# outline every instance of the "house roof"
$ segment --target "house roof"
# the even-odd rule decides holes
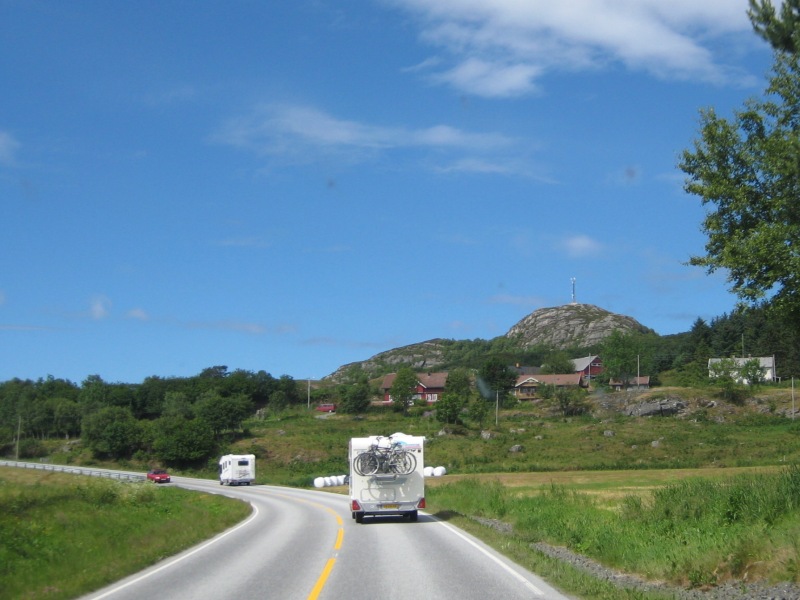
[[[444,388],[448,377],[448,372],[439,372],[437,373],[432,373],[416,374],[417,380],[420,385],[425,388]],[[396,373],[390,373],[385,376],[381,385],[381,390],[387,390],[391,388],[396,377]]]
[[[758,360],[759,364],[762,369],[769,369],[774,368],[774,357],[771,356],[767,357],[734,357],[736,356],[727,359],[723,358],[710,358],[708,362],[709,366],[720,362],[723,360],[732,360],[737,367],[741,367],[751,360]]]
[[[572,359],[575,371],[583,371],[599,358],[598,354],[597,355],[589,356],[580,358]]]
[[[522,375],[518,377],[516,382],[515,387],[520,387],[526,385],[538,385],[542,384],[559,386],[576,385],[581,385],[582,375],[579,373],[572,374],[556,374],[544,375],[540,374],[534,375]]]
[[[420,384],[426,388],[444,388],[448,377],[448,372],[439,372],[437,373],[418,374],[417,377]]]

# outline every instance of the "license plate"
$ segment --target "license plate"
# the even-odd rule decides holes
[[[399,504],[383,504],[382,507],[384,509],[397,509],[399,508]]]

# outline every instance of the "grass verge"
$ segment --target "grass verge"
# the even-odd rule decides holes
[[[593,578],[577,573],[568,565],[548,567],[549,560],[531,546],[540,541],[564,547],[615,569],[687,588],[706,588],[731,581],[800,582],[800,550],[796,541],[800,535],[800,468],[792,466],[776,472],[742,474],[726,479],[687,478],[645,493],[629,494],[614,502],[556,484],[546,489],[522,491],[497,483],[468,479],[428,488],[427,498],[434,511],[500,521],[510,526],[510,533],[495,534],[466,519],[464,529],[481,528],[481,537],[564,589],[588,599],[628,596],[608,596],[601,582],[591,583]],[[655,598],[665,597],[631,590],[632,597]]]
[[[532,548],[528,542],[515,535],[498,531],[473,519],[446,510],[434,513],[436,517],[453,524],[470,533],[526,569],[535,573],[562,591],[584,600],[674,600],[674,593],[653,591],[621,587],[609,581],[596,578],[564,561],[549,556]]]
[[[129,483],[67,474],[0,468],[0,599],[25,598],[67,599],[77,597],[127,576],[213,536],[245,518],[252,510],[248,504],[218,495],[192,492],[175,487],[158,487],[150,483]]]

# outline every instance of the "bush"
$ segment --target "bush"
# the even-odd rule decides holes
[[[41,458],[47,456],[49,453],[47,448],[41,441],[30,438],[20,440],[19,445],[19,458]]]

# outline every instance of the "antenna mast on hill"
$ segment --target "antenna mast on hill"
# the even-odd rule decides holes
[[[572,304],[577,304],[576,299],[576,294],[575,290],[576,278],[572,277],[571,279],[572,287]]]

